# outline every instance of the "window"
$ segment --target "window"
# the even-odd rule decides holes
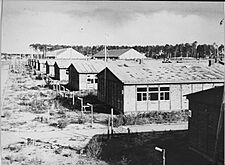
[[[69,74],[69,69],[66,69],[66,74]]]
[[[160,100],[169,100],[170,99],[169,96],[169,89],[170,91],[169,87],[160,87]]]
[[[88,75],[90,76],[87,76],[87,83],[89,84],[93,84],[98,82],[97,77],[92,76]]]
[[[93,84],[93,80],[91,76],[89,74],[87,77],[87,84]]]
[[[150,87],[149,90],[148,96],[148,100],[154,101],[158,100],[158,87]]]
[[[98,83],[98,79],[96,77],[95,82],[96,83]]]
[[[137,88],[137,101],[146,101],[147,99],[147,88]]]
[[[149,93],[149,98],[147,99],[154,101],[158,100],[158,93]]]
[[[91,84],[91,79],[89,77],[87,80],[88,85],[89,84]]]
[[[150,87],[149,86],[148,91],[147,93],[147,88],[141,87],[139,88],[137,88],[137,101],[144,101],[148,100],[152,101],[165,100],[169,100],[170,98],[170,88],[168,87],[159,87],[161,88],[155,87]]]

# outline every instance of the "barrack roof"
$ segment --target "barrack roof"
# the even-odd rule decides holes
[[[96,60],[89,61],[79,60],[75,60],[77,61],[73,61],[72,64],[79,74],[80,73],[96,73],[96,74],[98,73],[106,67],[104,66],[106,66],[104,61]]]
[[[223,66],[218,64],[214,64],[214,65],[209,67],[206,65],[198,63],[190,64],[192,63],[184,63],[180,64],[172,63],[171,64],[151,65],[142,64],[138,65],[129,66],[129,64],[127,65],[108,65],[107,67],[119,80],[125,84],[155,84],[188,83],[196,83],[205,82],[203,83],[212,82],[224,82],[224,70]]]
[[[128,49],[121,49],[107,50],[106,53],[107,57],[116,58],[117,58],[121,55],[123,54],[129,50],[130,50],[130,48]],[[105,56],[105,51],[103,50],[94,55],[94,57],[99,57],[104,58]]]

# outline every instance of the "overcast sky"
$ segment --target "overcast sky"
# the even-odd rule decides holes
[[[224,17],[223,2],[212,3],[206,2],[140,2],[128,1],[116,2],[104,1],[94,2],[88,1],[84,2],[80,1],[20,1],[14,1],[4,0],[3,16],[2,47],[2,51],[27,51],[30,43],[81,45],[100,45],[104,44],[113,45],[158,45],[182,43],[191,43],[195,41],[201,43],[211,44],[215,42],[219,44],[223,43],[224,37],[223,33],[224,27],[219,25],[220,20]]]

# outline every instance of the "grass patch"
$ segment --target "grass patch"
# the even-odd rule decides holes
[[[113,119],[114,121],[114,127],[118,127],[124,125],[135,125],[152,124],[171,123],[183,122],[187,122],[188,120],[188,111],[177,111],[165,112],[157,111],[153,111],[151,112],[136,114],[118,115]],[[108,118],[107,121],[108,123]]]
[[[136,165],[134,164],[143,165],[147,164],[152,165],[158,165],[162,164],[162,155],[154,150],[155,146],[160,146],[167,149],[167,151],[171,149],[179,143],[183,144],[187,144],[187,131],[168,131],[166,132],[158,132],[160,133],[147,132],[136,134],[129,134],[131,135],[125,134],[115,135],[110,138],[107,137],[107,135],[96,135],[92,138],[88,144],[85,149],[87,156],[91,156],[91,157],[103,160],[110,164],[118,164],[122,165],[129,164]],[[169,154],[174,153],[176,154],[176,152],[169,151]]]

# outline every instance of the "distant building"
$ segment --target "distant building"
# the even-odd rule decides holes
[[[149,63],[131,66],[128,64],[113,66],[108,65],[106,69],[102,70],[97,76],[98,78],[98,99],[103,102],[111,106],[116,110],[122,113],[133,112],[163,111],[168,111],[188,109],[188,100],[184,96],[184,95],[222,85],[224,81],[224,69],[219,65],[215,65],[211,67],[207,67],[207,65],[195,64],[183,64],[157,63],[153,62],[153,64]]]
[[[38,65],[37,62],[38,64],[38,59],[33,59],[33,69],[38,69]]]
[[[116,49],[112,50],[107,50],[106,53],[106,57],[109,59],[141,59],[146,58],[145,55],[144,55],[133,49]],[[99,59],[104,59],[105,57],[105,51],[103,50],[97,53],[98,54],[93,55],[94,58]]]
[[[189,118],[189,138],[190,148],[202,155],[209,160],[212,161],[214,160],[216,137],[217,129],[220,113],[222,113],[222,119],[220,124],[221,128],[219,135],[216,154],[217,165],[221,164],[221,165],[225,164],[224,159],[224,104],[222,108],[223,97],[224,93],[224,86],[218,87],[187,95],[187,97],[189,100],[189,108],[191,111],[191,115]]]
[[[46,59],[38,59],[37,62],[37,66],[38,64],[37,69],[37,70],[44,74],[46,74]]]
[[[54,65],[56,60],[52,59],[48,59],[45,64],[46,66],[46,74],[47,74],[52,77],[54,77]]]
[[[55,59],[86,59],[86,56],[85,56],[72,48],[63,48],[65,49],[61,49],[52,51],[48,51],[46,54],[46,58]]]
[[[70,89],[73,90],[82,90],[93,89],[97,89],[97,79],[96,75],[103,69],[104,69],[105,65],[103,61],[94,60],[90,61],[78,60],[73,62],[72,63],[68,69],[69,78],[69,82],[68,84]]]
[[[54,79],[62,81],[66,81],[64,82],[68,81],[68,77],[67,70],[70,65],[72,62],[71,60],[56,60],[54,64]]]

